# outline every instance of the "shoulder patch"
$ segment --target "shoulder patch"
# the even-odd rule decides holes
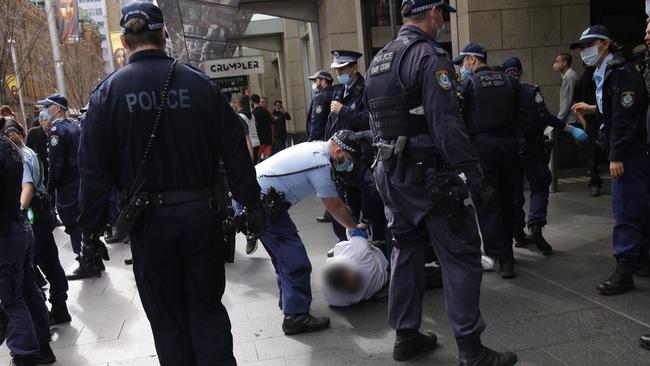
[[[55,132],[57,130],[57,126],[52,126],[51,129],[52,132]]]
[[[543,103],[544,102],[544,98],[543,97],[539,91],[538,90],[535,94],[535,102],[539,104]]]
[[[317,107],[316,105],[315,112],[318,114],[322,113],[323,110],[323,106],[319,105]]]
[[[450,90],[452,85],[451,79],[449,77],[448,71],[444,69],[440,69],[435,72],[437,81],[439,86],[443,89],[446,90]]]
[[[631,91],[626,91],[621,93],[621,105],[625,108],[629,108],[634,105],[635,99],[635,93]]]
[[[52,146],[54,147],[58,145],[59,141],[59,136],[57,135],[52,135],[50,138],[50,146]]]

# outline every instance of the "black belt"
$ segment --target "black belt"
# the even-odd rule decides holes
[[[149,202],[152,207],[164,206],[189,202],[202,201],[209,201],[215,198],[215,192],[211,189],[206,189],[202,190],[189,190],[171,191],[155,193],[148,193]]]

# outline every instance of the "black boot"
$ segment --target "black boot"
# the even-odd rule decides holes
[[[604,282],[597,287],[598,291],[603,295],[617,295],[634,288],[633,274],[634,272],[634,260],[620,257],[621,258],[617,258],[617,266],[613,274]]]
[[[332,222],[332,217],[328,210],[324,211],[322,216],[316,217],[316,221],[322,223]]]
[[[528,226],[529,230],[529,234],[526,239],[530,243],[534,244],[541,251],[543,255],[547,256],[551,254],[553,249],[551,245],[546,241],[542,234],[543,225],[536,224],[532,224]]]
[[[457,342],[459,350],[459,366],[510,366],[515,365],[518,359],[516,354],[512,352],[497,352],[486,347],[481,344],[480,337],[465,337],[461,338],[457,338]]]
[[[38,366],[36,358],[32,357],[13,357],[10,366]]]
[[[645,349],[650,350],[650,334],[646,335],[644,335],[640,337],[640,343],[641,347]]]
[[[425,352],[431,350],[436,347],[438,336],[432,333],[421,333],[417,330],[399,331],[398,329],[393,351],[393,359],[397,361],[405,361],[413,357],[420,352]]]
[[[48,344],[41,345],[39,355],[36,361],[36,363],[40,365],[45,364],[52,364],[56,361],[56,357],[53,351],[48,342]]]
[[[635,274],[642,277],[650,277],[650,257],[649,257],[647,252],[646,252],[639,255],[635,262]]]
[[[309,314],[290,314],[285,316],[282,326],[283,331],[286,335],[290,335],[309,332],[313,332],[323,330],[330,326],[330,319],[326,317],[314,317]]]
[[[53,325],[71,322],[71,316],[69,313],[66,303],[63,301],[60,301],[52,303],[52,307],[50,313],[49,312],[50,324]]]
[[[502,278],[507,279],[514,278],[515,276],[514,265],[514,259],[510,258],[503,258],[498,260],[497,272]]]
[[[514,242],[514,246],[520,248],[518,247],[523,247],[527,245],[528,244],[526,240],[526,235],[522,227],[514,230],[514,234],[513,236]]]
[[[101,277],[101,273],[97,270],[90,268],[83,264],[80,258],[76,258],[79,262],[78,268],[73,271],[71,275],[66,275],[67,280],[77,280],[96,277]]]

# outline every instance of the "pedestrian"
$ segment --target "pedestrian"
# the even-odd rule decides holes
[[[583,102],[575,104],[572,108],[578,115],[595,114],[603,121],[611,175],[612,209],[615,222],[613,230],[613,253],[617,263],[614,273],[596,288],[602,295],[616,295],[634,288],[634,279],[635,263],[650,237],[650,159],[647,153],[647,142],[646,120],[648,100],[643,77],[633,66],[612,53],[618,49],[605,26],[595,25],[585,30],[577,41],[571,43],[570,49],[579,49],[583,63],[596,68],[593,77],[596,84],[596,105],[589,105]]]
[[[286,148],[287,132],[287,121],[291,121],[291,115],[284,108],[282,100],[276,100],[274,103],[274,108],[272,114],[274,118],[274,137],[273,149],[272,153],[274,154]]]
[[[67,117],[68,103],[66,98],[56,92],[37,103],[44,108],[44,118],[52,123],[48,136],[48,155],[49,177],[47,189],[50,196],[54,200],[57,211],[65,227],[65,231],[70,237],[72,249],[80,265],[68,276],[68,280],[76,280],[100,276],[100,273],[95,273],[86,268],[80,260],[81,250],[81,229],[78,224],[77,219],[79,215],[79,173],[77,157],[81,127]]]
[[[474,208],[466,202],[471,190],[479,201],[484,199],[483,179],[475,150],[469,139],[456,96],[454,70],[448,55],[437,42],[445,32],[444,12],[456,12],[447,2],[428,0],[403,0],[401,10],[404,22],[396,39],[383,48],[373,59],[368,71],[366,97],[372,117],[373,132],[378,146],[378,162],[374,173],[378,188],[386,205],[386,212],[395,244],[392,254],[389,296],[389,323],[396,331],[393,359],[407,360],[419,352],[433,348],[437,343],[437,335],[420,333],[424,279],[425,246],[432,245],[442,268],[447,317],[459,350],[459,363],[466,366],[489,365],[514,365],[518,358],[513,352],[499,353],[481,345],[481,334],[486,327],[478,309],[482,275],[481,256],[481,241]]]
[[[520,100],[523,105],[522,109],[529,112],[523,126],[524,150],[517,166],[514,194],[514,234],[515,246],[524,246],[528,243],[534,244],[543,255],[549,255],[552,251],[552,247],[542,235],[542,230],[547,223],[547,212],[549,196],[549,189],[552,179],[551,172],[548,167],[549,157],[545,150],[545,138],[544,131],[548,126],[571,134],[577,142],[581,143],[587,141],[588,137],[584,131],[567,123],[549,112],[538,86],[520,82],[527,97]],[[505,60],[502,65],[502,70],[510,76],[520,80],[523,70],[521,62],[518,58],[512,57]],[[529,213],[527,223],[529,234],[525,234],[526,215],[524,211],[524,174],[528,180],[530,188]]]
[[[325,128],[330,111],[330,107],[332,100],[333,86],[333,78],[331,74],[325,70],[321,70],[312,75],[307,78],[311,81],[312,89],[314,92],[314,96],[311,102],[306,124],[306,130],[308,134],[308,141],[322,141],[326,140],[325,135]]]
[[[276,272],[280,295],[279,306],[284,314],[282,328],[285,334],[289,335],[322,330],[329,327],[331,321],[326,317],[315,317],[310,314],[310,306],[312,300],[310,278],[312,268],[303,243],[296,227],[288,212],[290,207],[315,194],[331,214],[346,230],[348,236],[368,236],[365,232],[358,229],[349,209],[340,198],[330,170],[345,165],[350,156],[333,142],[314,141],[298,144],[284,150],[262,162],[256,166],[257,178],[261,187],[267,216],[266,228],[259,238],[270,257]]]
[[[38,125],[30,129],[27,134],[26,142],[26,146],[36,152],[39,160],[43,166],[44,185],[47,187],[48,181],[48,156],[47,152],[48,136],[53,123],[44,117],[47,112],[41,111],[38,116]]]
[[[243,121],[246,127],[244,130],[246,135],[247,145],[253,162],[257,159],[255,157],[259,150],[260,142],[258,137],[255,118],[250,111],[250,104],[248,98],[245,96],[241,96],[235,100],[235,111],[239,116],[241,121]]]
[[[66,303],[67,299],[68,283],[59,259],[57,246],[52,232],[56,224],[53,214],[51,201],[43,182],[42,165],[39,160],[36,153],[24,144],[22,136],[22,127],[16,121],[6,118],[7,123],[12,122],[11,126],[5,125],[5,133],[21,152],[23,160],[23,174],[21,198],[21,210],[27,215],[31,215],[32,229],[34,237],[34,268],[40,268],[49,283],[49,301],[53,307],[50,313],[50,322],[54,324],[69,323],[71,319]]]
[[[0,118],[0,269],[0,301],[9,321],[9,331],[7,343],[12,359],[12,364],[18,366],[32,366],[45,363],[54,363],[56,358],[49,344],[51,337],[47,309],[42,291],[37,284],[33,263],[34,247],[34,238],[26,217],[20,211],[21,188],[23,177],[23,162],[20,150],[7,136],[20,133],[17,123],[5,126],[9,119]]]
[[[523,147],[520,143],[519,135],[522,127],[520,117],[527,112],[519,102],[520,98],[526,99],[523,88],[517,80],[501,71],[492,71],[487,64],[487,52],[481,44],[471,43],[464,47],[457,57],[453,60],[455,64],[462,65],[461,72],[466,78],[459,84],[463,101],[463,114],[471,141],[476,149],[486,183],[494,193],[490,200],[477,205],[479,221],[486,255],[496,259],[496,272],[503,278],[513,278],[515,274],[514,268],[513,239],[514,234],[513,191],[516,179],[516,168]]]
[[[576,72],[571,68],[573,59],[570,53],[560,53],[556,57],[552,66],[553,70],[561,74],[560,101],[559,111],[557,117],[559,120],[567,124],[571,124],[578,123],[575,114],[571,111],[571,107],[573,104],[575,87],[577,76]]]
[[[264,215],[259,210],[259,189],[240,122],[224,97],[203,72],[169,58],[165,52],[166,40],[162,10],[152,3],[135,2],[122,8],[120,40],[130,56],[127,64],[100,83],[92,94],[82,133],[79,154],[81,178],[79,222],[84,232],[82,263],[92,266],[99,255],[99,237],[107,219],[109,194],[115,185],[120,191],[123,205],[117,227],[130,235],[135,279],[143,306],[151,325],[160,365],[235,365],[230,320],[222,301],[225,285],[223,233],[224,193],[220,187],[219,162],[223,161],[233,197],[247,206],[249,232],[257,234]]]
[[[255,161],[256,163],[270,157],[272,152],[273,137],[272,116],[265,105],[263,105],[263,100],[265,100],[254,94],[251,98],[253,105],[253,109],[252,113],[255,117],[257,132],[260,142],[259,152],[255,157]]]

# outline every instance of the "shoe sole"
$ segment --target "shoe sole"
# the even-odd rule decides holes
[[[330,323],[329,321],[326,325],[316,328],[311,329],[307,329],[289,330],[290,331],[285,330],[284,325],[283,327],[283,331],[285,335],[294,335],[298,334],[315,332],[324,330],[329,328],[330,327]]]
[[[626,288],[622,290],[612,291],[606,291],[598,290],[601,295],[608,296],[613,296],[625,293],[625,292],[634,290],[635,288],[633,285],[632,287]]]

